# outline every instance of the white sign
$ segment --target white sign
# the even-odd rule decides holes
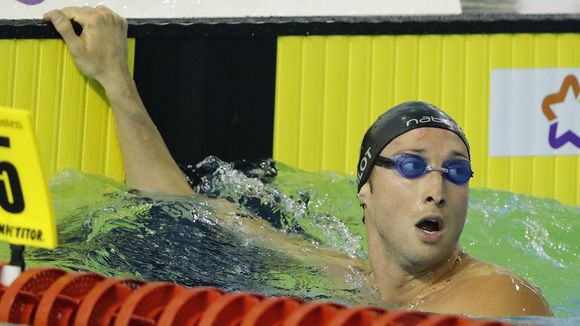
[[[284,17],[309,16],[362,16],[407,15],[434,15],[461,14],[460,0],[391,0],[387,1],[379,0],[263,0],[115,0],[0,0],[0,19],[40,19],[44,13],[53,9],[71,6],[96,6],[100,4],[107,6],[121,15],[128,18],[186,18],[205,17],[209,18],[222,17],[269,17],[273,16]]]
[[[566,69],[499,69],[491,71],[490,100],[489,140],[489,156],[525,156],[548,155],[580,155],[580,68]]]
[[[537,0],[521,0],[517,1],[510,1],[509,5],[514,5],[514,12],[525,14],[572,14],[580,12],[580,7],[577,0],[559,0],[555,1]]]

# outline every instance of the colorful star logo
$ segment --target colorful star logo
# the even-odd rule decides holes
[[[580,149],[580,104],[579,100],[580,89],[580,85],[577,78],[573,75],[567,75],[564,79],[559,92],[546,96],[542,103],[542,110],[547,119],[551,122],[549,133],[549,143],[552,148],[557,149],[563,146],[567,143],[571,143]],[[558,135],[558,129],[565,131]]]

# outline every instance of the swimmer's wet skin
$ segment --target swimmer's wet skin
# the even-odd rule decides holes
[[[363,141],[357,172],[359,201],[364,210],[368,238],[369,258],[372,269],[371,278],[387,303],[401,307],[440,313],[460,313],[491,316],[551,315],[548,304],[534,287],[510,272],[472,258],[458,248],[458,240],[465,222],[469,187],[468,180],[471,176],[469,145],[465,136],[457,124],[446,114],[432,105],[421,102],[408,102],[400,105],[386,112],[371,126]],[[89,78],[95,79],[103,86],[112,110],[122,151],[127,186],[149,192],[161,192],[178,195],[191,195],[193,191],[168,150],[154,123],[147,112],[129,72],[127,61],[127,21],[104,6],[95,8],[66,8],[45,13],[45,19],[50,20],[65,41],[79,69]],[[83,26],[81,36],[76,34],[71,23],[71,19]],[[395,162],[392,168],[379,165],[386,160]]]

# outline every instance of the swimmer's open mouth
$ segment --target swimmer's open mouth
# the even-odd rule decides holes
[[[439,217],[427,217],[422,219],[415,225],[415,226],[420,229],[429,232],[435,232],[440,231],[443,227],[443,222],[441,218]]]

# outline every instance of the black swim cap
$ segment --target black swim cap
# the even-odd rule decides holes
[[[431,127],[449,130],[458,135],[467,147],[468,155],[470,155],[470,150],[468,142],[463,132],[457,123],[447,114],[433,105],[425,102],[414,101],[400,104],[383,113],[366,132],[361,145],[360,155],[357,167],[357,182],[359,191],[368,180],[375,162],[376,158],[386,145],[400,135],[416,128]]]

